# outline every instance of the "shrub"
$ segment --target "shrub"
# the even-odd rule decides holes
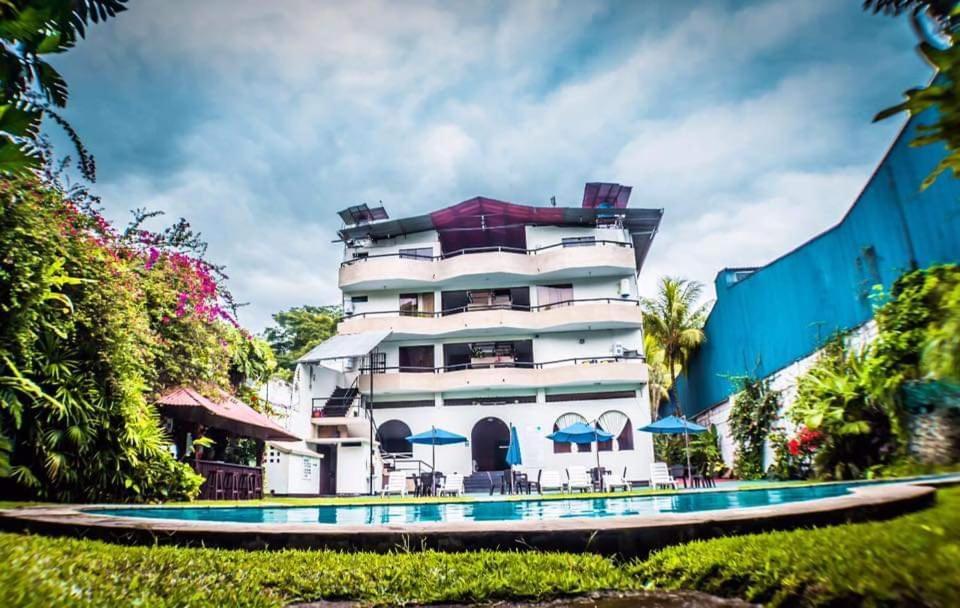
[[[195,495],[202,480],[186,465],[173,460],[150,399],[168,387],[181,384],[227,388],[247,377],[262,378],[275,366],[269,347],[240,330],[221,304],[230,301],[218,269],[197,255],[204,247],[183,221],[159,235],[138,229],[142,214],[132,229],[120,235],[101,217],[90,200],[33,179],[0,182],[0,487],[5,494],[68,501],[186,499]]]
[[[735,455],[734,474],[741,479],[758,479],[764,475],[763,460],[765,442],[781,409],[781,396],[779,392],[771,389],[768,380],[759,380],[746,377],[732,379],[737,387],[729,418],[730,433],[737,446]]]
[[[669,589],[694,589],[721,596],[736,597],[773,606],[917,606],[946,607],[960,605],[960,529],[960,488],[939,491],[937,507],[885,522],[875,522],[699,541],[662,550],[645,561],[632,564],[628,570],[645,585]]]

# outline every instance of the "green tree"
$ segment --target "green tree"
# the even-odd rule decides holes
[[[314,306],[306,305],[275,313],[272,317],[276,325],[266,329],[264,336],[276,354],[278,366],[283,369],[292,371],[296,366],[296,360],[314,347],[333,335],[342,316],[339,306]]]
[[[648,388],[651,410],[651,418],[655,419],[662,403],[668,399],[671,382],[670,375],[665,361],[663,348],[655,337],[651,335],[644,335],[644,356],[648,371]]]
[[[905,101],[878,113],[874,120],[878,121],[905,111],[913,116],[930,109],[937,110],[937,119],[933,122],[917,126],[919,136],[910,143],[914,146],[942,144],[947,148],[947,154],[923,182],[921,188],[927,188],[944,172],[950,171],[954,177],[960,177],[960,47],[954,43],[960,24],[960,7],[955,0],[867,0],[863,3],[866,10],[895,16],[905,14],[909,16],[919,39],[918,51],[937,72],[936,76],[928,85],[910,89],[904,93]],[[931,37],[924,21],[933,25],[939,36]]]
[[[707,304],[699,304],[703,286],[697,282],[679,278],[663,277],[660,282],[657,297],[650,299],[644,298],[641,303],[644,315],[643,322],[645,333],[659,343],[670,382],[669,386],[673,393],[673,402],[678,416],[682,411],[676,388],[677,373],[685,367],[690,355],[703,343],[705,337],[702,329],[707,315]]]
[[[69,50],[84,36],[88,25],[106,20],[125,10],[126,0],[0,0],[0,174],[21,175],[29,171],[40,172],[44,160],[37,142],[43,117],[48,116],[62,127],[78,151],[80,172],[90,181],[95,177],[95,162],[73,129],[57,112],[67,105],[68,89],[66,81],[43,57]]]
[[[149,401],[156,336],[144,311],[146,302],[139,280],[144,261],[130,250],[112,247],[108,225],[97,215],[86,213],[60,193],[31,180],[0,180],[0,438],[0,494],[70,501],[181,499],[195,496],[201,480],[187,465],[176,462],[168,450],[156,408]]]

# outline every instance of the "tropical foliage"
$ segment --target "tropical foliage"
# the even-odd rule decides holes
[[[943,172],[949,171],[956,177],[960,177],[960,47],[954,42],[960,22],[960,7],[955,0],[866,0],[865,7],[875,12],[894,15],[909,14],[920,40],[917,50],[937,72],[936,78],[928,85],[911,89],[904,93],[905,101],[877,114],[874,120],[878,121],[903,112],[916,115],[933,108],[938,113],[932,122],[918,126],[919,135],[910,145],[917,146],[940,144],[947,146],[947,154],[921,185],[928,188]],[[928,39],[922,19],[934,24],[942,41]]]
[[[648,371],[648,390],[651,408],[651,418],[656,419],[661,404],[668,400],[671,383],[670,375],[666,365],[663,348],[654,336],[644,334],[644,356]]]
[[[339,306],[300,306],[273,314],[273,319],[276,325],[266,329],[264,333],[265,338],[276,354],[279,367],[290,372],[296,367],[296,361],[314,347],[335,334],[337,325],[342,315]]]
[[[0,0],[0,174],[17,175],[42,169],[44,159],[37,141],[42,120],[46,115],[60,125],[74,144],[79,156],[78,168],[87,179],[94,180],[95,168],[93,157],[87,152],[76,133],[58,112],[67,105],[68,89],[66,81],[44,58],[50,55],[61,53],[71,48],[83,37],[89,24],[102,22],[125,9],[126,0]]]
[[[701,303],[702,285],[697,282],[679,278],[662,277],[658,289],[656,298],[646,298],[641,301],[644,315],[643,321],[645,334],[655,341],[662,353],[663,364],[669,379],[668,389],[672,390],[675,386],[678,372],[685,366],[690,356],[704,340],[703,326],[707,315],[707,305]],[[677,415],[682,412],[678,395],[673,389],[673,402]]]
[[[765,443],[778,416],[782,403],[780,392],[772,389],[768,380],[762,380],[746,377],[733,378],[737,391],[734,396],[733,403],[728,420],[731,436],[736,445],[734,468],[735,475],[741,479],[758,479],[764,475],[763,461]]]
[[[200,248],[183,221],[176,230],[154,233],[138,228],[120,234],[98,212],[94,202],[78,193],[26,178],[0,182],[0,438],[4,455],[0,462],[0,486],[5,494],[69,501],[188,498],[196,493],[201,479],[172,457],[150,398],[169,386],[181,384],[229,388],[232,379],[261,374],[272,365],[268,347],[239,329],[225,303],[230,301],[217,269],[196,254]]]
[[[798,382],[798,396],[789,413],[793,420],[823,434],[823,440],[813,458],[814,472],[819,476],[831,478],[850,478],[862,476],[880,468],[893,466],[907,457],[905,449],[909,439],[905,424],[909,411],[906,395],[931,383],[956,382],[957,338],[953,333],[960,315],[960,267],[953,265],[939,265],[906,274],[896,281],[889,295],[879,294],[880,303],[875,312],[878,336],[870,345],[859,351],[851,350],[840,336],[828,344],[814,366]]]

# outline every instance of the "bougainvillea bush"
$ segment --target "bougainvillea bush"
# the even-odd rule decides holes
[[[247,344],[254,340],[237,328],[232,316],[225,309],[216,268],[192,253],[183,230],[153,234],[142,230],[118,232],[85,200],[74,200],[68,191],[35,179],[0,181],[0,490],[0,494],[62,501],[183,499],[195,496],[202,479],[171,456],[152,399],[167,387],[180,384],[229,387],[234,362],[257,350]],[[262,360],[242,362],[245,369],[266,370],[273,362],[267,355]]]

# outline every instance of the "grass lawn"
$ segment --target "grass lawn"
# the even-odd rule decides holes
[[[960,488],[940,490],[936,507],[889,521],[726,538],[668,548],[643,561],[620,564],[597,556],[514,552],[347,554],[324,551],[245,552],[229,550],[118,546],[96,541],[51,538],[6,533],[0,534],[0,606],[280,606],[297,600],[354,599],[374,604],[421,602],[468,602],[509,598],[539,599],[604,590],[625,590],[649,588],[692,589],[768,603],[795,606],[901,605],[960,606]]]

